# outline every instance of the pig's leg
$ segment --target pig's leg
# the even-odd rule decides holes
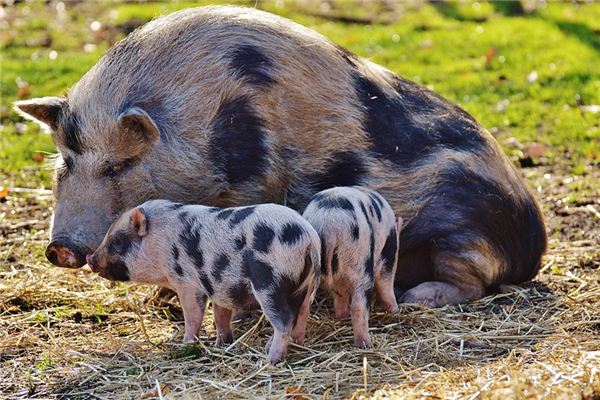
[[[393,273],[391,274],[382,274],[376,278],[375,283],[375,288],[378,299],[379,304],[384,311],[391,312],[397,312],[399,308],[396,299],[394,291],[394,280],[395,274]]]
[[[362,285],[357,287],[352,296],[351,303],[351,310],[352,324],[354,336],[354,343],[356,347],[363,348],[367,348],[371,347],[371,339],[368,331],[369,327],[368,320],[369,322],[369,313],[372,291],[373,287],[365,287]]]
[[[298,344],[302,345],[304,342],[311,303],[314,298],[313,293],[316,289],[312,278],[307,293],[303,302],[299,310],[295,325],[292,330],[291,337],[294,342]]]
[[[293,323],[294,315],[287,301],[283,300],[280,295],[273,292],[269,293],[259,292],[253,290],[255,297],[261,306],[262,310],[274,329],[274,333],[265,346],[265,350],[268,354],[268,358],[271,364],[275,364],[283,360],[286,354]]]
[[[216,346],[220,347],[233,342],[233,335],[231,327],[231,322],[232,310],[222,307],[217,304],[213,302],[213,314],[216,326],[217,333]]]
[[[185,322],[185,330],[183,342],[186,343],[194,342],[199,331],[202,326],[203,318],[207,300],[206,295],[194,289],[186,288],[177,289],[178,296],[183,310]]]
[[[445,282],[435,281],[431,281],[422,283],[415,287],[407,291],[398,299],[402,303],[422,304],[432,308],[439,307],[449,304],[457,304],[470,301],[482,297],[485,289],[481,286],[463,287],[461,288],[456,285]]]
[[[335,319],[344,319],[350,317],[351,314],[350,309],[350,297],[352,290],[348,283],[348,279],[344,277],[337,276],[334,280],[332,289],[333,295],[335,315]]]
[[[351,315],[350,308],[350,296],[349,292],[339,292],[335,291],[333,300],[334,302],[335,318],[339,320],[347,318]]]

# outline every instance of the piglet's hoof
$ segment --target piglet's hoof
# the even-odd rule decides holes
[[[367,349],[372,347],[372,343],[370,337],[366,336],[368,337],[358,337],[354,339],[354,343],[355,347],[363,349]]]
[[[186,336],[188,335],[184,336],[182,344],[192,344],[196,342],[196,340],[195,336]]]
[[[229,344],[233,343],[233,336],[232,334],[220,335],[218,333],[217,338],[215,343],[215,347],[224,347]]]

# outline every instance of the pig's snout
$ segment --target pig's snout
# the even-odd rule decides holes
[[[85,258],[86,250],[76,245],[67,238],[57,238],[49,244],[45,252],[45,256],[51,263],[60,267],[69,268],[78,268],[84,265],[86,262]]]
[[[96,272],[98,268],[96,264],[95,263],[93,256],[88,254],[87,256],[86,254],[86,261],[92,272]]]

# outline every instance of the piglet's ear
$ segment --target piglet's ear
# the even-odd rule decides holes
[[[67,106],[67,99],[63,97],[43,97],[29,100],[18,101],[13,104],[14,108],[19,114],[25,118],[47,126],[56,131],[61,111]]]
[[[123,156],[127,158],[139,156],[149,150],[159,138],[159,129],[149,115],[142,109],[138,107],[132,107],[121,114],[118,119],[117,130],[114,146],[115,151],[124,153]]]
[[[144,209],[140,207],[133,209],[130,215],[129,225],[132,230],[136,232],[138,236],[142,237],[146,235],[147,231],[147,222],[145,214]]]

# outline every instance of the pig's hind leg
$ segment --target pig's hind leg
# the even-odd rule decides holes
[[[213,302],[213,314],[217,333],[216,346],[220,347],[233,342],[233,333],[231,327],[231,319],[233,311],[230,309],[220,306]]]
[[[314,279],[310,279],[309,287],[303,302],[299,310],[291,335],[292,340],[296,343],[302,345],[305,339],[306,329],[312,301],[314,298],[314,292],[316,288]]]
[[[183,342],[186,343],[194,342],[199,331],[202,326],[207,299],[206,295],[196,289],[186,288],[178,288],[177,292],[184,313],[185,325],[184,337]]]
[[[292,329],[298,310],[294,313],[288,302],[288,295],[276,289],[269,293],[259,292],[255,292],[255,296],[260,304],[265,315],[273,327],[274,331],[273,335],[266,344],[265,349],[268,354],[268,358],[271,364],[276,364],[284,359],[290,338]]]
[[[351,315],[355,346],[361,348],[367,348],[371,347],[371,339],[368,331],[369,327],[369,320],[370,306],[373,288],[372,282],[370,285],[360,285],[356,287],[352,295],[351,304]]]

